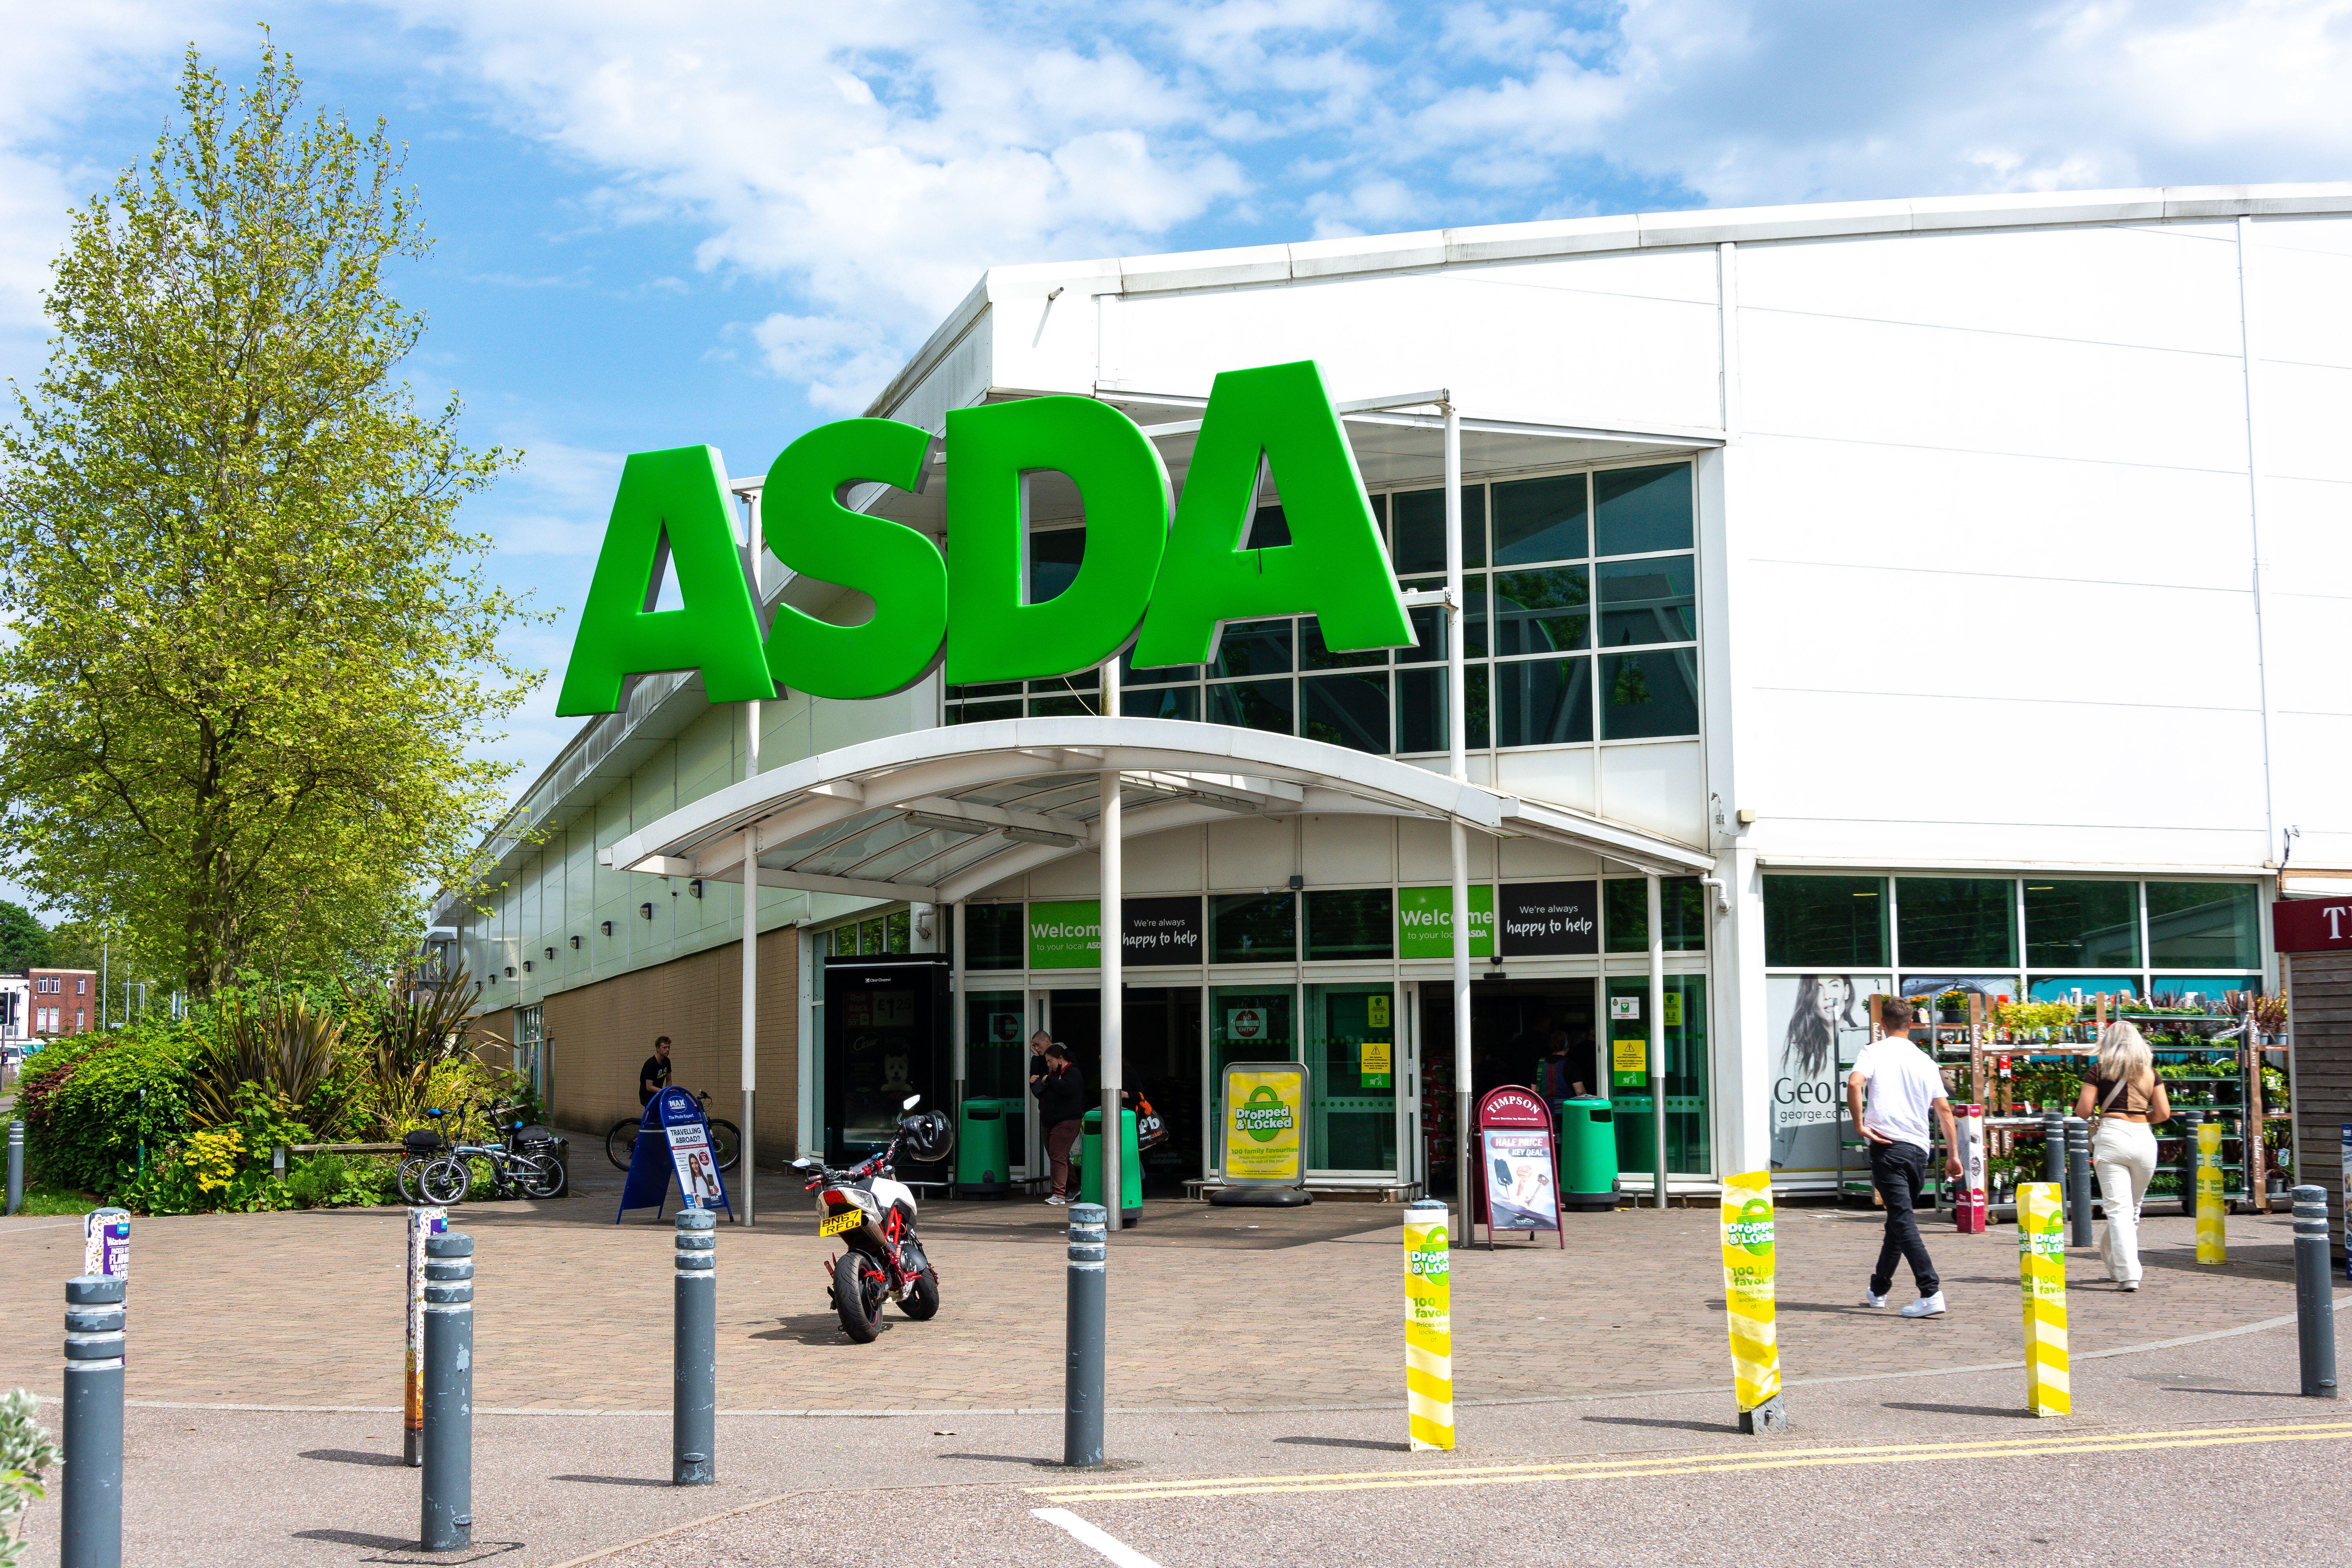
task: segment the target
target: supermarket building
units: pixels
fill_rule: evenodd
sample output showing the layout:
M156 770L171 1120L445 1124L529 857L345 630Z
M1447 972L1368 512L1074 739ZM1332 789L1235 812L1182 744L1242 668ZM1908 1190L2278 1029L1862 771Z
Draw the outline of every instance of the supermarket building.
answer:
M1144 428L1180 490L1218 373L1311 359L1330 389L1419 643L1387 652L1333 652L1310 615L1233 622L1206 666L1120 669L1109 705L1097 672L835 701L794 690L756 704L758 770L747 767L747 704L710 702L695 673L646 674L582 730L484 845L479 883L443 893L433 921L568 1126L595 1128L635 1110L635 1069L656 1033L676 1037L679 1082L731 1109L741 1086L743 855L759 865L752 1001L761 1160L862 1138L889 1094L1018 1096L1030 1030L1045 1026L1086 1058L1100 1037L1104 778L1117 793L1125 1081L1146 1089L1176 1132L1150 1165L1162 1189L1217 1177L1215 1074L1228 1060L1301 1058L1314 1070L1308 1158L1318 1185L1448 1189L1458 1079L1452 838L1466 846L1470 1088L1556 1074L1615 1100L1625 1186L1704 1194L1725 1173L1771 1165L1790 1188L1823 1184L1834 1159L1837 1071L1865 1029L1854 1000L1875 990L2219 992L2276 986L2266 904L2352 878L2352 719L2332 638L2352 590L2352 185L2127 191L1643 215L990 270L869 410L937 433L950 410L1055 393L1106 402ZM1085 543L1076 491L1049 473L1028 490L1027 595L1043 602L1073 581ZM766 561L760 598L849 625L863 599ZM850 503L940 537L944 486L856 489ZM904 1001L827 979L902 952L948 989ZM1276 468L1245 544L1288 542Z

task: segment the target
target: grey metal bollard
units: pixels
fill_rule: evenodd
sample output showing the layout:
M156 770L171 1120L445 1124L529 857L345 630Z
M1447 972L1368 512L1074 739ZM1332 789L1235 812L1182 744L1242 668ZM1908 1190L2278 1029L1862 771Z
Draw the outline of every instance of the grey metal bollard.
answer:
M2092 1175L2089 1149L2089 1122L2084 1118L2067 1117L2064 1125L2067 1168L2067 1189L2070 1247L2088 1247L2094 1245L2094 1206L2091 1194Z
M121 1568L124 1427L125 1279L118 1276L85 1275L68 1280L62 1428L63 1465L59 1568Z
M2042 1115L2044 1181L2063 1184L2065 1180L2064 1155L2064 1124L2066 1118L2060 1112L2045 1111Z
M1097 1467L1104 1463L1107 1209L1100 1205L1075 1204L1069 1209L1065 1433L1064 1466Z
M674 1310L673 1485L684 1486L714 1484L716 1293L715 1267L716 1215L710 1208L681 1208L676 1216Z
M6 1143L5 1191L5 1214L14 1215L23 1206L25 1131L22 1121L12 1121L8 1126Z
M2326 1190L2318 1185L2299 1185L2293 1190L2294 1250L2301 1387L2303 1396L2333 1399L2337 1398L2329 1227Z
M471 1390L472 1386L474 1240L467 1235L450 1232L425 1237L423 1394L421 1546L424 1551L449 1551L471 1545Z

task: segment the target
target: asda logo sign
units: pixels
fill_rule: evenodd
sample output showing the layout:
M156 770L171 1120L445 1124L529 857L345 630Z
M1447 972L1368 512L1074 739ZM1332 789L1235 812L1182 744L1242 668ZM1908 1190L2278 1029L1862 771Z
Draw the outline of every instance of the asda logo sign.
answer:
M843 505L845 488L873 482L919 492L933 474L931 433L895 420L856 418L823 426L793 441L768 468L759 512L765 546L798 574L866 594L875 610L864 623L842 626L781 604L763 633L719 455L708 446L635 454L627 459L556 708L561 716L615 711L629 676L698 670L712 702L771 699L780 686L833 699L868 699L904 689L939 668L955 684L1057 677L1098 666L1133 642L1137 665L1158 668L1209 662L1224 620L1311 613L1335 652L1410 646L1413 639L1352 453L1316 364L1303 362L1219 374L1179 501L1158 450L1127 415L1093 398L1048 396L949 411L944 439L946 549L908 526ZM1083 561L1068 587L1042 603L1028 600L1026 475L1063 473L1078 488L1086 515ZM1292 543L1244 549L1265 471L1278 486ZM675 573L682 608L655 609L666 573Z

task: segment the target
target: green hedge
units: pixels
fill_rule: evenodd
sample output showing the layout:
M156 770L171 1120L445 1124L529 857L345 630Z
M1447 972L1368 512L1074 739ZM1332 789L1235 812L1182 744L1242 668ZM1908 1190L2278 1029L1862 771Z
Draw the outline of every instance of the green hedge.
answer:
M19 1100L26 1122L28 1158L40 1179L58 1185L109 1195L129 1185L138 1173L142 1144L151 1160L185 1136L191 1065L198 1045L193 1033L184 1028L152 1028L131 1035L89 1035L55 1038L26 1062Z

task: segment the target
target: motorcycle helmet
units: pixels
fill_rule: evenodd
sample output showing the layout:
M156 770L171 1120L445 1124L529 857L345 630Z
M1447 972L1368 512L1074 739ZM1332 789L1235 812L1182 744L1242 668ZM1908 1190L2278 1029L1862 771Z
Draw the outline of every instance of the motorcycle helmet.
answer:
M905 1118L901 1123L907 1157L919 1163L929 1163L945 1160L952 1148L954 1133L947 1117L938 1110L928 1110Z

